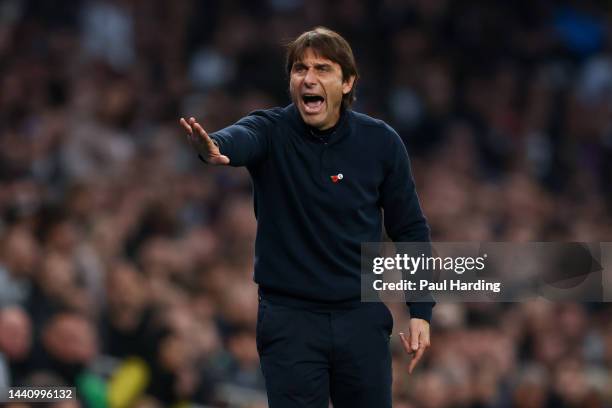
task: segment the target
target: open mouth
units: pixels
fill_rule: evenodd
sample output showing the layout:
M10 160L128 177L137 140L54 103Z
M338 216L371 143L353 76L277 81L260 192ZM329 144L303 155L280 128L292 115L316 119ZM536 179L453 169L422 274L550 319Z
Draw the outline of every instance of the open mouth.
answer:
M314 114L318 113L322 110L325 100L322 96L315 94L303 94L302 99L305 109L306 113Z

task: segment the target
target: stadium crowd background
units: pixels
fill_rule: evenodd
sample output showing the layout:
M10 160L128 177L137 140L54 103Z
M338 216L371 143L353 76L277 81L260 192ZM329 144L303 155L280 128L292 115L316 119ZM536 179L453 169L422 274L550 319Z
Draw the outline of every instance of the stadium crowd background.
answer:
M287 79L283 70L283 41L319 24L341 32L353 46L361 73L355 109L385 120L398 130L408 147L420 197L435 241L609 241L612 236L612 8L609 2L585 0L557 2L541 0L492 1L402 0L329 2L321 0L216 1L112 0L99 1L3 0L0 11L0 385L76 384L86 407L160 407L186 401L203 406L266 407L254 336L258 295L251 279L255 225L246 170L208 167L195 157L177 123L179 116L197 116L211 132L229 124L253 109L288 104ZM440 304L435 308L432 347L413 377L406 374L407 359L393 336L395 408L494 407L612 407L612 308L608 305L532 301L519 304ZM407 329L407 315L401 304L394 304L395 332Z

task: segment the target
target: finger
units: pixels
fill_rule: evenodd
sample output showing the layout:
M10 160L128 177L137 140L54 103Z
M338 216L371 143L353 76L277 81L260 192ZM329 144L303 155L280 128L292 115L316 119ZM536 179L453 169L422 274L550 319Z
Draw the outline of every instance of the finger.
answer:
M210 152L217 151L218 151L218 147L217 146L210 137L204 129L196 122L194 126L207 145L207 147Z
M230 158L224 155L221 155L213 157L210 162L212 164L225 165L230 163Z
M217 154L219 155L209 155L203 158L206 163L214 165L226 165L230 163L230 160L228 156Z
M196 123L196 119L194 117L190 117L189 119L189 123L192 125Z
M210 140L210 138L207 133L201 126L199 123L195 122L194 122L193 126L198 132L205 140Z
M181 118L180 121L180 125L190 134L194 133L193 132L193 130L191 127L184 118Z
M411 329L411 346L412 350L416 352L419 348L419 339L421 332L413 329L412 331Z
M410 344L404 333L399 333L400 338L404 349L408 354L413 354L413 350L411 349Z
M421 359L424 354L425 350L425 347L420 347L417 351L409 365L408 371L409 371L410 375Z

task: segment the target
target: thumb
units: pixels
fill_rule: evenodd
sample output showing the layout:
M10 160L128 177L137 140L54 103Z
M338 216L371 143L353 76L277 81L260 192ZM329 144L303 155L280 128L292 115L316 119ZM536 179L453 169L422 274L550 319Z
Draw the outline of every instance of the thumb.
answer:
M221 164L226 165L230 163L230 159L226 156L224 155L220 155L219 158L218 163Z
M226 165L230 163L230 158L224 155L218 154L216 155L210 155L205 159L206 163L214 165Z

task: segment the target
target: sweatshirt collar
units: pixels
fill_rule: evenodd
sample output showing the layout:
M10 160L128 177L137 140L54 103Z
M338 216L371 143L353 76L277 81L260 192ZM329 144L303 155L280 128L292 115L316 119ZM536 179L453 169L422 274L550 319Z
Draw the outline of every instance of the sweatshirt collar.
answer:
M292 124L301 136L302 135L315 142L333 144L338 142L344 138L348 132L349 125L348 117L350 114L350 110L345 109L341 109L339 121L332 127L330 132L326 131L318 132L304 122L297 107L292 103L285 108L289 111Z

